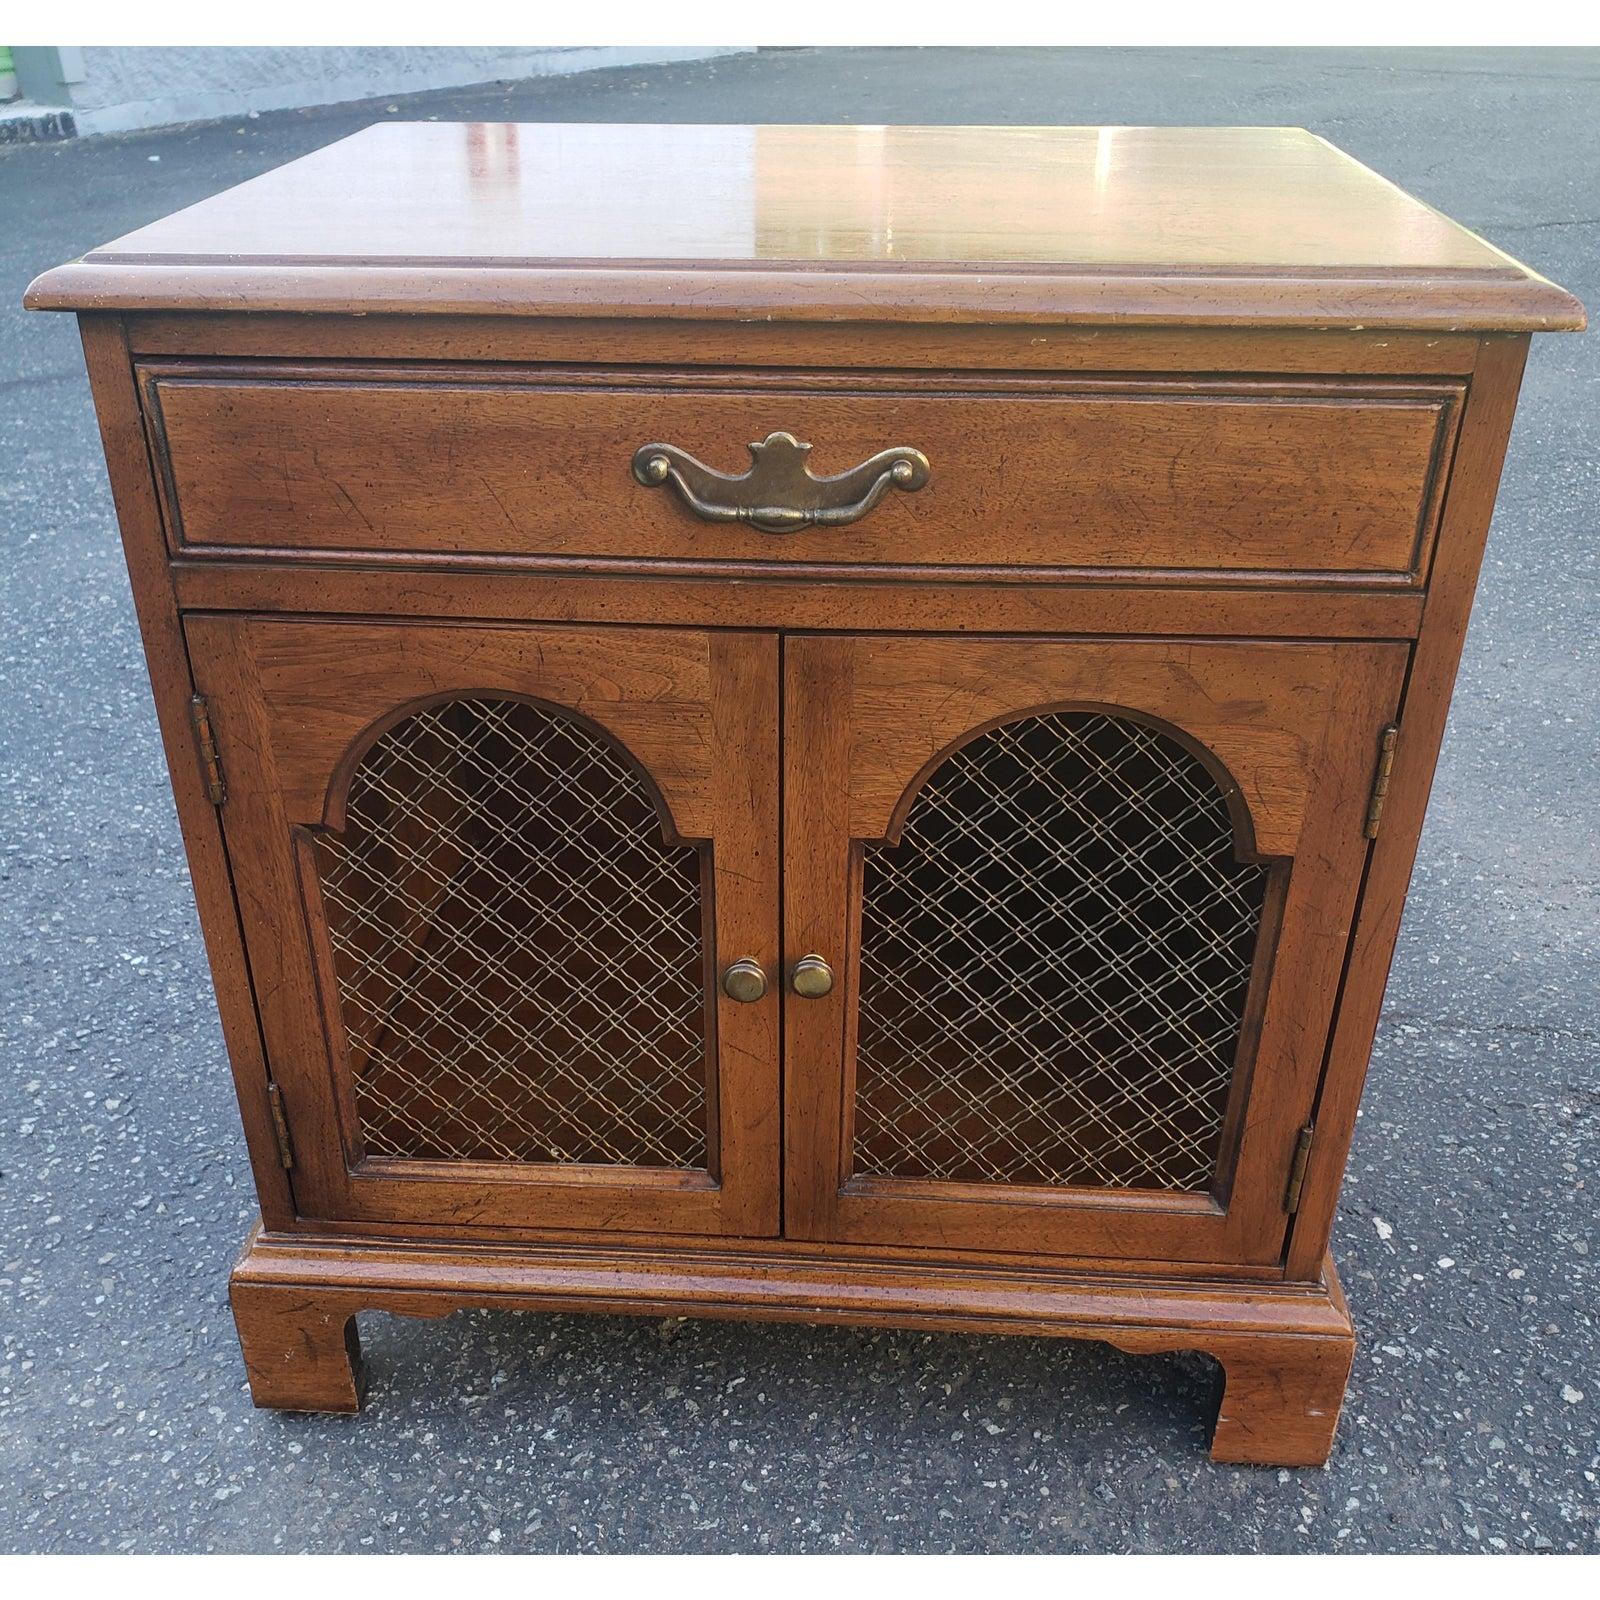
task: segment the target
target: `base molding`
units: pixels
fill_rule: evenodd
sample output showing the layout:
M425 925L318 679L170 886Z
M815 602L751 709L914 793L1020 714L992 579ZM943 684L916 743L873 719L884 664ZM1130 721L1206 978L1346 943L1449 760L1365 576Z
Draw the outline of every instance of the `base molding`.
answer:
M354 1412L362 1402L361 1358L354 1317L364 1309L431 1318L470 1308L758 1319L1093 1339L1135 1354L1195 1349L1219 1361L1225 1381L1212 1447L1213 1460L1278 1466L1321 1466L1330 1452L1354 1349L1353 1329L1331 1258L1315 1284L1268 1284L834 1258L803 1258L749 1248L681 1250L594 1245L449 1246L266 1233L257 1229L233 1271L229 1291L256 1405L291 1410Z

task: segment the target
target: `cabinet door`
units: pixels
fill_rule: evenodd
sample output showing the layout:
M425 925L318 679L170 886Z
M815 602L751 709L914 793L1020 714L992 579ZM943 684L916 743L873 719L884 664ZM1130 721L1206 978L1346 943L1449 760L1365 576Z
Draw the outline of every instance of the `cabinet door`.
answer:
M786 1233L808 1239L1125 1259L1270 1264L1282 1257L1286 1192L1300 1131L1310 1118L1367 843L1364 823L1381 730L1396 708L1406 648L1394 644L812 637L785 641Z
M745 957L776 973L777 645L773 636L693 631L282 620L197 614L185 623L198 687L206 697L228 791L221 811L267 1052L289 1129L295 1202L305 1217L422 1224L773 1234L778 1226L777 990L743 1005L722 995L719 967Z

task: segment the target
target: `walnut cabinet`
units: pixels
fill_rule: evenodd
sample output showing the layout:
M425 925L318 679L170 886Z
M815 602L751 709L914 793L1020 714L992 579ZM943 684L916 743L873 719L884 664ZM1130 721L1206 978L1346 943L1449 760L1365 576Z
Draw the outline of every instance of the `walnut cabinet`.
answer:
M259 1405L352 1411L362 1397L355 1313L485 1306L751 1316L1089 1337L1141 1351L1199 1348L1222 1365L1219 1459L1307 1465L1327 1456L1351 1359L1352 1329L1328 1251L1334 1207L1530 332L1582 324L1570 297L1298 130L635 129L385 125L155 225L39 280L30 303L78 312L263 1214L231 1283L244 1356ZM645 175L663 145L692 162L707 209L690 222Z

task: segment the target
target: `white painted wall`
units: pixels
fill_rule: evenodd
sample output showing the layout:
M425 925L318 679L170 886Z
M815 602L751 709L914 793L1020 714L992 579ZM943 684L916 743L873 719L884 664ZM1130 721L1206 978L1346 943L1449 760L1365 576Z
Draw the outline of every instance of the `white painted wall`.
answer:
M231 116L244 112L324 105L387 95L661 61L696 60L743 52L751 47L381 47L87 47L61 51L62 102L70 103L80 134L104 133Z

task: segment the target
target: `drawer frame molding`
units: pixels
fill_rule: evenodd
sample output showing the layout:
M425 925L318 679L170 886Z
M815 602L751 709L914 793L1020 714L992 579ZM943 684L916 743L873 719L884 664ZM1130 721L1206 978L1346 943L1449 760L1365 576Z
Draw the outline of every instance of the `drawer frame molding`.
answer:
M1417 593L1426 583L1466 387L1451 374L1399 377L1338 370L1314 374L923 374L910 370L842 374L742 369L160 359L138 361L138 382L172 559L423 566L442 570L716 578L1163 584ZM877 443L866 420L885 407L918 445L881 450L834 478L813 476L791 431L743 445L751 427L809 410L809 434L846 452L840 430ZM703 452L750 449L758 464L741 477L715 470L679 446L638 442L640 429L688 425L706 407L722 407ZM1286 505L1265 481L1246 502L1237 496L1265 450L1280 481L1310 485L1306 505ZM354 467L354 441L372 437L383 465ZM1109 459L1126 477L1104 494L1098 480ZM827 536L882 506L859 535ZM515 455L471 441L518 437ZM638 491L676 484L673 506ZM803 541L750 538L755 533L812 533ZM1165 462L1156 457L1169 428L1179 436ZM916 499L883 506L890 484ZM761 494L766 478L795 505Z

